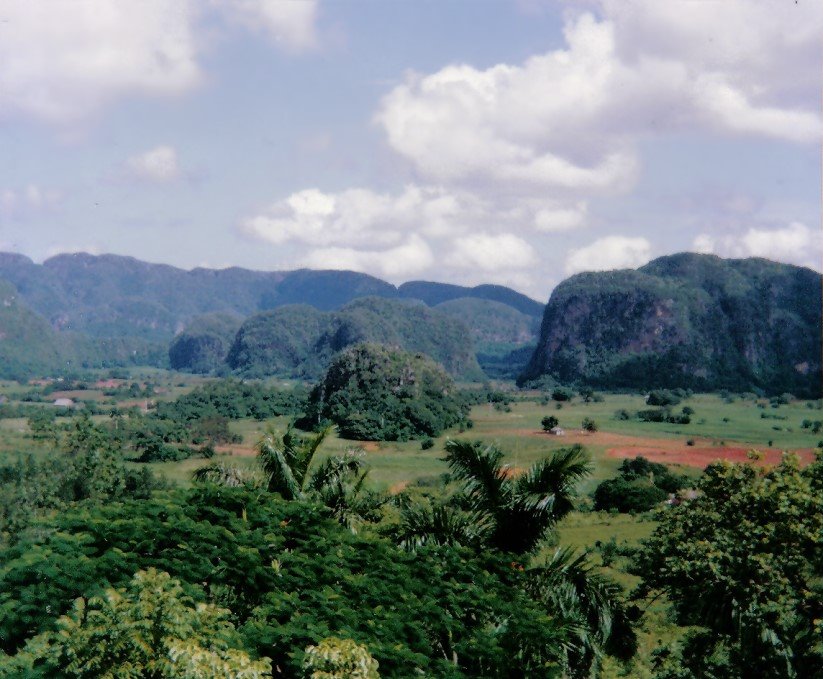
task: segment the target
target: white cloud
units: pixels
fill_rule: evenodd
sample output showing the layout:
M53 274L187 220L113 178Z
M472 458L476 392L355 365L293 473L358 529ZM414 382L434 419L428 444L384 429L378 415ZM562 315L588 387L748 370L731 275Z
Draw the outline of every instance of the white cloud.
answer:
M701 234L694 238L692 247L694 251L703 254L712 254L715 252L716 244L716 239L712 236L708 234Z
M459 268L468 269L479 269L485 271L514 270L534 265L538 261L534 251L529 243L513 234L508 233L495 235L481 233L458 238L454 240L452 252L446 258L447 263Z
M45 3L22 0L3 0L0 5L3 21L0 30L0 114L22 114L53 122L72 122L83 118L113 98L132 92L154 95L170 95L188 90L200 81L192 29L193 7L190 1L144 0L138 3L107 0L55 0Z
M823 263L823 233L818 229L812 229L799 222L792 222L786 226L771 228L761 228L753 227L742 233L717 237L706 234L700 234L693 240L693 247L699 252L717 253L724 256L739 257L758 257L810 267L820 270Z
M318 4L316 0L223 0L220 5L230 19L253 31L263 31L276 43L290 51L298 52L307 50L317 46L316 22L318 11Z
M349 246L385 246L397 244L410 232L417 232L428 237L444 237L459 234L480 224L514 218L498 211L476 196L466 193L451 193L439 188L409 185L397 193L379 193L368 189L358 188L328 194L315 188L299 191L271 205L265 210L242 221L238 229L247 236L274 244L281 244L292 241L314 245Z
M219 34L227 22L255 32L261 31L284 49L294 52L312 48L316 43L317 0L213 0L204 3L193 0L142 0L135 2L120 0L0 0L0 116L30 117L61 125L77 125L112 101L127 95L172 96L187 92L204 80L198 58L215 31ZM206 28L202 25L207 17L218 19Z
M303 266L318 269L350 270L385 276L391 280L398 281L429 268L434 264L434 257L428 243L417 235L412 235L403 244L383 250L363 250L339 247L323 248L312 251L301 260Z
M57 207L62 198L61 192L53 189L46 189L35 184L30 184L22 188L8 188L0 189L0 217L7 218L24 218L39 212L52 210Z
M162 145L130 158L127 163L129 170L136 178L157 183L167 183L178 179L181 175L176 151L173 147Z
M534 225L539 231L548 232L562 232L572 230L584 225L587 217L587 204L581 201L570 207L554 206L538 209L535 214L534 221Z
M820 140L819 90L820 31L823 26L823 4L808 2L795 6L760 0L667 3L656 0L605 0L598 4L601 16L571 12L565 27L566 48L531 57L519 65L499 64L483 70L467 65L450 65L430 75L412 74L385 96L375 118L385 131L390 145L431 181L537 193L545 190L598 192L628 190L633 185L638 169L636 144L643 136L687 129L712 129L727 134L752 134L802 143Z
M647 263L651 258L651 243L646 239L641 237L609 236L597 240L587 246L572 250L567 257L565 270L567 274L571 274L586 271L600 271L616 269L635 268Z

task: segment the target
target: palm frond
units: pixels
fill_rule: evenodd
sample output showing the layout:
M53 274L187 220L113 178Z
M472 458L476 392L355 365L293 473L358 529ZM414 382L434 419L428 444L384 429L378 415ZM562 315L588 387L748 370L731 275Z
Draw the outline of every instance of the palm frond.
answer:
M474 509L478 511L495 512L507 502L510 488L508 481L507 470L501 463L503 452L493 445L478 441L448 440L445 445L446 455L445 459L454 477L464 482L464 491Z
M226 487L256 486L259 481L254 474L250 472L224 462L217 462L195 469L192 473L191 478L194 483L209 483Z
M590 474L591 466L588 456L580 445L576 445L553 452L552 456L537 462L524 474L515 481L515 493L520 503L537 511L548 511L555 522L567 515L574 508L575 484Z
M286 438L290 433L289 429L284 437L272 429L267 429L257 445L259 461L267 480L266 487L269 492L280 493L286 500L302 499L303 495L301 483L296 477L292 469L293 455L292 442Z
M440 503L434 505L418 503L407 505L402 511L400 525L397 531L397 542L402 548L412 551L428 544L441 545L458 545L475 547L482 543L490 528L489 524L483 521L481 515L463 511L452 506Z
M576 623L579 629L576 635L577 647L574 653L570 654L570 662L579 668L597 663L609 646L633 649L636 645L635 635L629 624L622 591L619 585L606 576L595 571L585 552L577 553L573 548L558 548L542 565L529 570L529 583L527 587L533 595L544 603L551 614Z
M282 438L286 450L291 459L291 465L294 476L298 479L302 488L305 484L306 476L316 453L330 431L329 427L311 435L303 435L296 433L290 424Z
M311 475L306 485L310 490L319 491L325 487L358 474L364 466L363 454L356 450L349 450L344 455L329 457L320 464Z

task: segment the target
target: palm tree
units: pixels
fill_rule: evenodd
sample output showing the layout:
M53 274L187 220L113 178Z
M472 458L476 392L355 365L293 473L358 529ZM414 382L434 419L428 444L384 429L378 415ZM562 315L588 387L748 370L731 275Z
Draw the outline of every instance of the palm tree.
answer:
M605 575L595 571L585 552L577 553L570 547L557 548L543 563L528 569L527 590L536 599L543 602L552 614L565 622L571 632L571 639L565 650L565 664L573 677L585 677L595 674L605 652L625 660L636 652L637 640L626 611L621 587Z
M437 505L414 503L403 508L397 536L401 545L412 550L426 544L455 544L523 555L533 553L547 533L574 508L575 484L590 472L588 457L580 446L561 449L535 464L523 474L515 476L508 465L503 464L503 452L495 446L478 441L448 441L445 447L452 476L463 483L461 491L450 500ZM526 588L530 595L542 603L553 621L563 633L559 644L565 676L585 677L596 671L604 652L629 658L635 650L636 641L625 611L620 587L605 576L594 571L585 554L575 554L571 549L560 549L543 562L526 569Z
M574 508L575 484L591 472L588 458L580 445L555 451L551 456L537 462L522 475L513 477L510 466L502 464L503 452L492 444L486 444L481 441L460 441L452 440L445 443L446 460L454 477L463 482L463 495L479 529L486 534L488 545L501 551L522 554L533 551L550 529Z
M257 474L218 462L195 470L192 475L194 482L211 483L232 487L244 485L257 487L261 485L269 492L278 493L287 501L314 499L331 509L332 517L355 533L363 522L379 520L378 510L386 501L381 494L363 490L368 471L364 468L362 451L355 449L348 450L344 455L329 457L318 465L313 465L317 453L329 430L310 435L298 434L291 425L282 434L272 428L268 428L257 444L258 461L263 477L262 482Z
M290 424L283 435L269 426L257 446L258 458L266 478L266 487L269 492L279 493L286 500L305 500L309 478L308 471L319 448L329 432L328 428L311 436L299 435Z

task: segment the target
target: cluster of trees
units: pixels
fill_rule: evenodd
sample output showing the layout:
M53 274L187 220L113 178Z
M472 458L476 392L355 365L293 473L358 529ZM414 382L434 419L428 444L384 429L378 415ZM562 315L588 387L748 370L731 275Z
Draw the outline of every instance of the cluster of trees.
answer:
M614 417L619 420L628 420L634 418L644 422L668 423L677 424L687 424L691 423L691 417L695 412L690 406L684 406L679 413L672 411L670 407L647 409L637 411L633 414L625 409L617 410Z
M688 485L689 479L685 476L673 473L668 467L662 464L652 462L641 456L631 459L626 459L620 464L618 476L600 483L594 493L594 510L616 511L626 513L645 512L660 504L670 496Z
M697 497L661 511L657 528L638 556L635 570L643 579L637 595L654 597L665 593L678 623L688 627L683 637L655 651L655 676L661 679L777 677L820 678L823 665L823 511L823 457L802 469L796 456L786 456L779 465L769 468L719 462L708 466L697 484Z
M196 676L197 668L218 667L222 677L264 677L273 668L288 676L378 676L433 676L536 677L589 676L606 652L625 659L634 653L635 639L618 586L593 570L584 557L561 549L530 565L530 557L558 520L572 509L575 483L589 471L581 449L562 450L514 480L501 462L502 452L479 442L454 442L448 446L448 462L461 487L456 498L431 511L436 518L424 529L420 521L426 510L404 503L399 524L355 535L335 513L334 487L341 478L363 476L335 458L319 463L316 456L322 437L289 433L265 436L260 445L262 484L204 482L187 491L167 491L148 499L80 504L38 520L37 529L19 532L0 549L0 645L0 672L29 676L98 676L128 666L135 676Z

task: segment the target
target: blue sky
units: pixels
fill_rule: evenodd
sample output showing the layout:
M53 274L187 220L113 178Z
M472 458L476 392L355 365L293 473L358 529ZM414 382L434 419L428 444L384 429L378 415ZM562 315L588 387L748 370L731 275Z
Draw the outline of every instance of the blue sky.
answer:
M63 251L113 252L184 267L237 265L256 269L350 268L396 282L420 278L461 283L500 282L544 300L555 283L575 271L639 266L657 255L693 249L733 257L762 256L821 269L820 109L823 5L803 0L507 0L232 0L145 0L137 4L114 0L0 1L0 249L22 252L38 261Z

